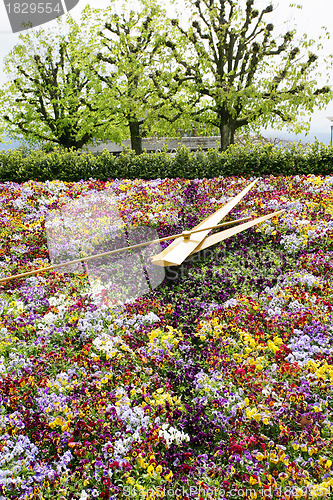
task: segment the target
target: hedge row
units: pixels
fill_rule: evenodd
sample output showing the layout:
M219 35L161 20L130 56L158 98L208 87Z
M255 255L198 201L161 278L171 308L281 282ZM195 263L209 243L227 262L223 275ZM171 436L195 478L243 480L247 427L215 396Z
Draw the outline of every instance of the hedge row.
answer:
M291 175L304 174L327 175L333 173L333 146L327 147L317 142L305 148L293 143L289 148L280 148L270 144L262 146L250 144L246 146L232 145L225 153L214 150L192 153L184 147L180 148L173 157L166 153L144 154L137 156L130 150L124 152L118 157L106 151L99 155L87 153L80 154L74 151L53 151L48 153L38 150L31 151L27 156L21 149L0 152L0 182L8 181L21 183L31 179L42 181L51 180L76 181L94 178L104 180L118 178L126 178L130 179L139 178L146 179L167 178L210 178L220 176L236 176Z

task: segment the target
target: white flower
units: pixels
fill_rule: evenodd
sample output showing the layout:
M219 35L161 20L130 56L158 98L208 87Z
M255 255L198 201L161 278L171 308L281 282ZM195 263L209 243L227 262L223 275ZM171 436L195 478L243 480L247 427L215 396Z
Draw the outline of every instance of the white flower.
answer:
M303 303L302 305L297 299L289 304L289 309L290 309L294 312L299 311L303 309L304 309Z
M266 386L266 388L262 390L262 394L267 397L270 395L271 391L272 388L270 386Z
M152 312L151 312L142 317L143 322L144 321L148 321L150 323L154 323L159 321L160 319L157 315Z
M288 363L292 363L295 362L295 358L293 354L290 353L286 358L286 360Z
M43 319L44 322L49 325L54 324L58 316L51 312L50 312L44 316Z
M237 305L239 301L236 299L232 298L232 299L227 300L223 305L224 308L233 307Z
M176 428L172 427L167 424L163 424L161 429L159 431L159 437L160 437L164 438L166 442L166 446L169 447L173 442L179 445L180 443L185 441L189 441L190 439L189 435L185 433L182 431L177 430Z

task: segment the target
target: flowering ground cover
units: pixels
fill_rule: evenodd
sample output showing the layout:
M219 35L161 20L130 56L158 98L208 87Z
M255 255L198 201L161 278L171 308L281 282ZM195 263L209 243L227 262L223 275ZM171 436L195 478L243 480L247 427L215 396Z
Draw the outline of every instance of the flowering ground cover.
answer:
M85 275L51 272L0 285L0 499L73 499L170 498L179 499L332 498L333 486L333 325L332 235L333 225L333 177L264 177L231 213L232 219L286 208L283 215L198 254L178 268L170 268L163 283L152 292L129 303L115 305L106 297L101 301L92 294ZM76 183L50 182L0 185L0 277L46 265L49 261L44 226L46 213L82 195L111 187L117 195L118 207L125 223L154 225L161 237L189 228L222 205L249 183L249 179L232 177L203 180L110 181L106 183L94 180Z

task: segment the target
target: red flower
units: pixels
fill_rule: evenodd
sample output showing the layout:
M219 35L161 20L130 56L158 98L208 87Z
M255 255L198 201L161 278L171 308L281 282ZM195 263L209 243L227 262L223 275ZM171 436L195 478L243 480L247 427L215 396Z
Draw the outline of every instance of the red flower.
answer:
M119 467L119 462L117 461L112 461L114 462L110 463L110 467L113 468L118 469Z
M257 440L255 436L253 434L249 439L248 441L249 445L255 445L257 444Z
M242 454L243 451L243 447L238 444L237 443L235 440L232 440L230 443L230 449L231 453L237 453Z
M99 496L99 497L103 499L108 500L110 496L109 490L107 489L103 491L102 491Z
M101 481L103 482L101 483L105 486L110 487L111 485L111 481L109 477L105 476L104 476Z
M230 488L230 484L228 480L227 482L226 480L222 482L222 485L225 490Z

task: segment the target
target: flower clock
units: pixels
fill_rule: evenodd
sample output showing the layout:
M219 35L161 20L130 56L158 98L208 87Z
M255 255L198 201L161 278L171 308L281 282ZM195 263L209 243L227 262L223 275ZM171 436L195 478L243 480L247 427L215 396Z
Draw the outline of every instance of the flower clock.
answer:
M246 178L185 179L82 181L77 183L37 182L0 184L0 399L0 499L55 499L59 500L122 499L208 499L331 498L333 490L333 347L333 281L332 276L333 176L310 176Z

